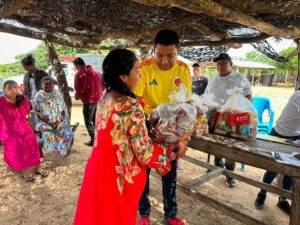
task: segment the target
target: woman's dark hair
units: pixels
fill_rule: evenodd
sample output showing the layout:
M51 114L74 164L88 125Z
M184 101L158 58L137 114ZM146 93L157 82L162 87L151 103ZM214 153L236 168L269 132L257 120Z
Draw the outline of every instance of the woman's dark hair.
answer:
M35 65L35 61L34 57L30 54L29 54L21 60L22 65L30 66Z
M135 98L135 97L134 93L132 93L125 83L120 79L120 75L129 75L137 59L137 58L133 52L129 50L125 49L115 49L110 52L105 58L103 62L102 69L103 67L103 73L102 75L103 83L107 91L112 90L119 92L131 97Z
M156 35L154 41L154 46L155 48L157 44L159 44L167 46L175 44L176 48L179 48L179 37L177 33L173 30L167 29L163 29L165 30L160 30Z
M20 94L17 94L16 99L16 103L14 104L18 107L20 106L24 98L24 96ZM4 90L6 86L10 84L14 84L18 86L18 84L13 80L8 80L4 82L3 86L3 90Z
M81 66L85 66L85 63L83 59L79 57L77 57L74 61L73 59L73 64L77 65L81 67Z

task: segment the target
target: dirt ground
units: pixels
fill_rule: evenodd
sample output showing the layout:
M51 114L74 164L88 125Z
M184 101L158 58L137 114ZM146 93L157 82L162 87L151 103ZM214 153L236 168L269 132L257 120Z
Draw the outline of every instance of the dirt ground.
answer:
M46 163L43 163L50 173L48 178L44 179L37 177L36 183L27 183L21 179L21 175L8 169L4 164L1 153L0 172L0 225L71 225L73 221L73 217L75 212L77 199L83 175L86 162L91 152L92 148L84 145L83 142L89 139L85 127L79 127L76 133L75 144L71 154L67 157L63 158L59 158L49 152L45 154ZM254 206L254 202L258 189L243 183L239 182L235 188L228 188L225 184L224 177L220 176L203 185L196 190L225 203L241 211L246 214L263 221L269 225L281 225L288 224L288 217L276 207L278 197L272 194L268 195L265 209L261 210L256 210ZM198 200L178 190L177 194L177 198L179 209L179 216L185 219L187 225L237 225L244 224L229 217ZM152 224L157 225L161 224L163 213L161 186L160 179L156 176L151 175L151 180ZM180 159L180 164L178 172L178 178L179 182L184 182L205 174L205 170ZM258 180L262 177L263 171L246 165L244 173L239 170L241 164L237 164L237 172ZM187 154L199 159L206 160L206 154L190 149Z

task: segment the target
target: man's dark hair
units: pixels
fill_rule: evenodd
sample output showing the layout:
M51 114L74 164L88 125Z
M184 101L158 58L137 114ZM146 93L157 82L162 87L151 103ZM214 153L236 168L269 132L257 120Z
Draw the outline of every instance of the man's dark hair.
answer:
M85 63L83 59L79 57L78 57L72 62L76 65L81 66L85 66Z
M193 68L196 67L200 67L200 64L196 63L195 62L192 66Z
M166 46L173 45L173 43L176 47L177 49L179 46L179 37L177 33L173 30L166 29L164 30L160 30L156 35L154 41L154 47L158 44L164 45Z
M35 61L34 57L30 54L29 54L21 60L22 65L29 66L35 65Z

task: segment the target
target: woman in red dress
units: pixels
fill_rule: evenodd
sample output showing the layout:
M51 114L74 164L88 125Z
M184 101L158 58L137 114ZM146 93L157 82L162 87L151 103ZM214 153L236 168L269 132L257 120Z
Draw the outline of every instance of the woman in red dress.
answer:
M74 225L136 225L136 220L138 203L146 182L146 172L147 167L155 168L158 173L162 176L168 173L170 169L170 165L169 161L173 153L171 147L166 146L153 143L148 134L145 122L146 118L142 107L136 99L132 91L136 86L140 78L139 61L136 57L133 52L125 49L117 49L110 52L105 59L103 63L103 80L106 91L98 106L96 128L95 141L92 154L88 161L79 197Z

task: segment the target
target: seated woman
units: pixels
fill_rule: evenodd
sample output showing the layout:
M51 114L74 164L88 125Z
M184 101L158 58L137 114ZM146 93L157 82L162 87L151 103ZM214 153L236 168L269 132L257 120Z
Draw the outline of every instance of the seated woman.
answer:
M35 112L35 127L37 131L41 132L41 138L40 142L43 148L56 153L61 156L65 156L71 148L73 143L74 136L74 132L70 127L68 121L68 113L67 108L64 101L63 96L60 92L54 89L54 82L52 78L47 76L41 80L42 90L38 91L35 96L32 102L32 107Z
M40 164L40 155L38 142L30 125L29 119L30 107L28 100L25 96L18 94L18 86L16 82L12 80L9 80L4 83L3 88L5 96L0 96L0 139L3 145L4 160L7 165L14 170L18 171L22 171L23 177L27 182L33 182L34 180L33 173L39 174L43 177L47 177L47 172L39 166Z
M300 139L300 89L291 96L288 102L284 108L281 114L271 132L270 135L289 139L293 140ZM266 197L267 191L262 189L261 189L256 198L255 203L256 209L260 209L264 208ZM290 205L286 198L280 195L277 207L284 211L285 213L290 214ZM266 171L263 177L263 183L271 184L278 174L278 173L271 171ZM288 191L291 190L292 184L292 178L284 175L282 181L282 188Z

